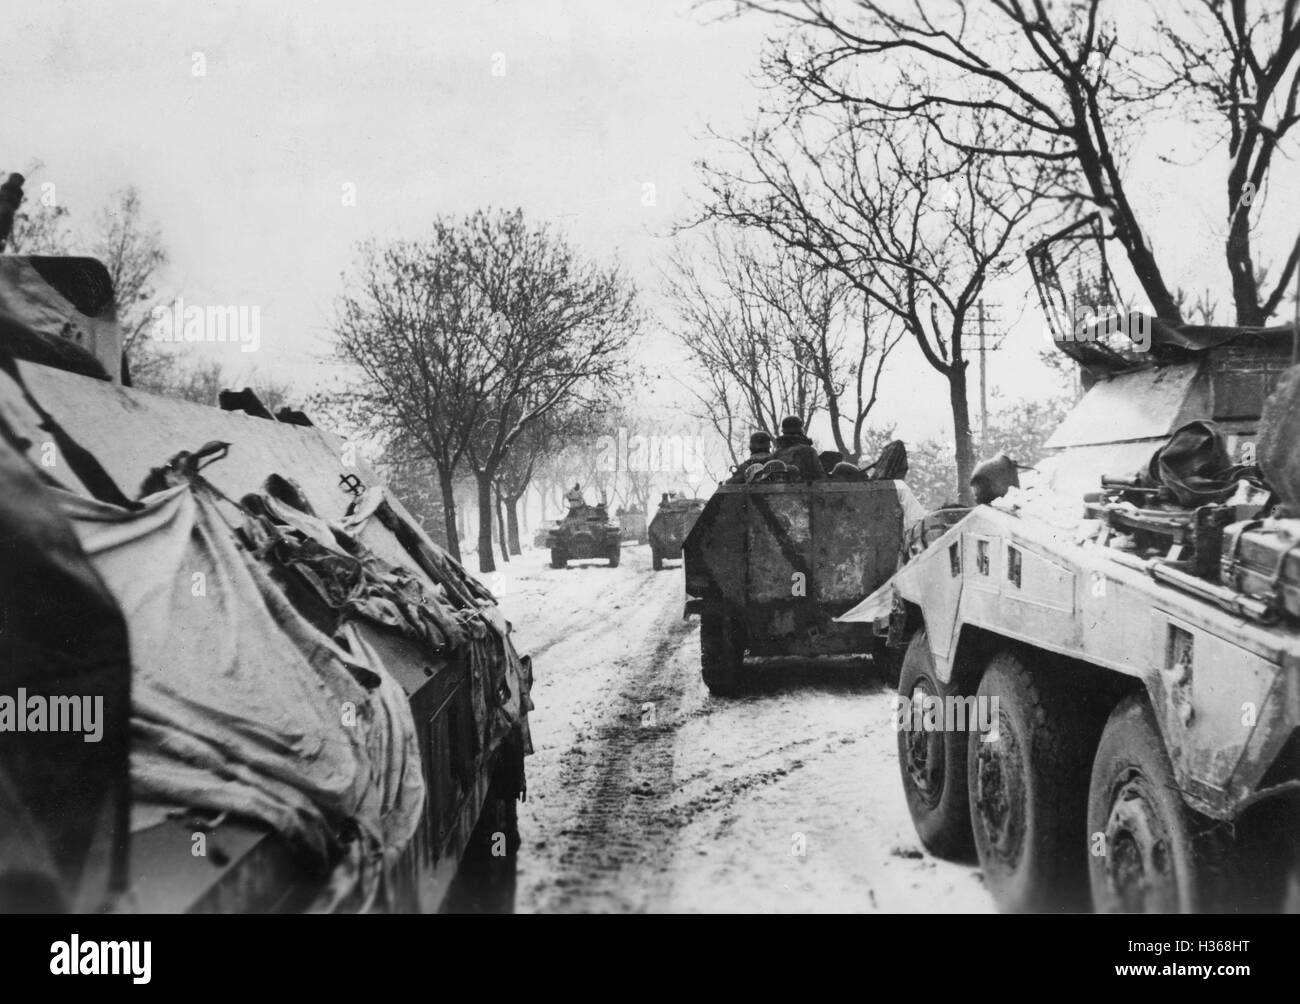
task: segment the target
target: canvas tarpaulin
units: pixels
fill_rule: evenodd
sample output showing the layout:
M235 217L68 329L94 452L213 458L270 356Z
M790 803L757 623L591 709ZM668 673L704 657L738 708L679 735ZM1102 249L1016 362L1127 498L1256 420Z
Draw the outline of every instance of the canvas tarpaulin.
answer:
M135 512L60 491L60 501L86 551L120 603L130 624L134 665L131 773L136 800L134 825L147 826L168 810L196 808L240 814L263 822L315 853L322 863L336 861L350 838L352 859L361 854L361 878L380 874L415 832L422 813L424 790L414 726L404 693L356 632L342 631L344 646L306 621L260 564L239 546L221 514L217 497L201 482L174 486L144 499Z
M1229 456L1225 436L1213 421L1197 420L1188 423L1176 430L1163 445L1153 453L1146 470L1133 479L1137 485L1159 488L1177 505L1190 508L1223 501L1234 493L1239 481L1244 479L1257 486L1262 483L1262 475L1257 465L1235 465Z
M435 591L437 605L444 609L443 617L452 616L463 631L463 642L471 664L471 691L477 727L485 747L492 749L510 733L517 731L524 756L533 753L527 713L533 709L531 660L519 656L510 640L510 626L490 592L465 572L462 566L434 544L415 524L404 518L390 502L386 489L375 485L362 496L354 510L340 524L361 543L380 551L394 541L413 559ZM523 776L518 779L523 794Z
M79 701L78 712L92 711L95 721L80 720L81 729L52 730L47 719L36 732L25 719L21 732L0 710L0 912L51 909L99 910L124 883L128 793L128 718L130 711L130 661L126 623L108 588L91 565L59 508L55 494L42 483L37 470L20 451L25 445L0 418L0 639L0 693L16 716L24 716L33 701L49 715L57 702Z

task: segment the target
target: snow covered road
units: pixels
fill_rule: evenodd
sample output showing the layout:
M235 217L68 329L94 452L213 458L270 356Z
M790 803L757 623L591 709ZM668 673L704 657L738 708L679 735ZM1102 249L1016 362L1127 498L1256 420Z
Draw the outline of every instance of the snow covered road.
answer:
M763 666L757 687L740 699L713 699L700 680L698 622L682 620L682 574L679 561L658 573L651 571L648 547L628 544L618 569L596 561L551 570L544 551L529 551L488 579L515 627L516 645L534 656L536 709L531 718L536 753L528 760L529 796L519 811L522 840L516 898L518 912L673 912L992 911L975 867L940 861L923 852L911 826L899 780L890 695L861 661Z

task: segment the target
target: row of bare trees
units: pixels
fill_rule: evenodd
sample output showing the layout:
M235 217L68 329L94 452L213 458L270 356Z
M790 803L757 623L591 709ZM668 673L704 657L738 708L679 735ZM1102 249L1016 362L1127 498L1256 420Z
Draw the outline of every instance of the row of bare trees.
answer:
M459 559L455 482L459 475L471 473L477 488L479 566L482 572L495 571L492 531L499 502L518 547L518 506L539 458L618 396L628 380L628 350L642 323L635 288L618 265L605 266L586 259L549 226L530 223L520 211L485 211L434 221L425 239L362 244L355 270L340 301L336 329L338 352L365 377L347 396L352 418L403 457L431 462L439 479L448 548Z
M1174 109L1198 128L1203 153L1225 150L1223 247L1237 323L1258 326L1274 316L1296 271L1299 239L1271 281L1252 237L1264 226L1296 229L1291 221L1264 213L1271 172L1300 118L1300 0L1255 5L1242 0L1195 0L1149 8L1097 0L960 0L950 3L801 0L737 0L739 14L766 14L790 29L768 47L760 68L769 96L746 133L724 138L724 153L700 164L706 196L687 228L724 228L730 234L704 240L718 260L703 282L697 265L678 261L669 285L701 368L710 378L707 410L729 434L736 401L748 422L764 426L781 409L804 416L826 406L838 449L856 457L856 444L839 437L845 414L835 387L878 382L880 364L900 332L946 380L954 430L957 488L964 494L975 458L965 380L974 311L989 284L1011 276L1028 240L1065 216L1100 209L1155 315L1180 324L1186 296L1162 273L1154 245L1141 225L1141 195L1129 186L1136 137ZM830 384L820 378L815 348L822 311L794 295L800 313L794 325L768 294L774 283L783 290L832 290L839 311L859 318L865 335L855 350L832 359ZM708 286L723 290L721 303L704 306ZM864 420L875 393L853 401Z
M785 415L795 415L807 426L824 410L828 418L837 450L855 462L861 456L866 421L877 398L883 366L900 335L876 324L880 312L839 277L806 254L786 252L770 239L717 225L707 227L699 249L683 241L674 251L665 280L665 292L677 318L680 344L695 366L703 389L696 392L704 419L728 445L734 464L750 430L776 430Z

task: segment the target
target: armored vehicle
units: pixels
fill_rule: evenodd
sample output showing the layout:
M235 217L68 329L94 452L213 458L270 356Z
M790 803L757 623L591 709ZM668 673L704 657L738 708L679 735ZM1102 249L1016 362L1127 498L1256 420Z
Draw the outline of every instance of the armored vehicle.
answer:
M665 560L681 558L683 545L689 533L705 506L704 499L666 496L659 506L648 527L647 534L652 556L652 566L655 571L662 570Z
M896 569L905 524L921 514L909 488L901 481L836 481L721 484L706 503L684 542L686 613L700 615L702 677L715 695L735 694L745 682L745 656L814 656L840 654L874 655L880 648L869 625L835 623L835 618L860 602L890 577Z
M533 547L540 549L548 548L550 534L560 525L560 521L544 521L535 532L533 540Z
M523 789L531 673L491 595L424 534L371 470L325 430L144 393L123 385L111 280L103 264L87 259L0 257L0 610L0 720L22 715L26 729L0 729L0 911L262 912L306 909L330 911L431 911L446 905L465 853L504 832L511 855L517 846L513 808Z
M626 542L633 542L644 545L647 541L647 523L644 509L638 505L616 510L616 517L622 529L622 540Z
M968 511L950 510L916 528L911 558L884 588L843 619L849 623L875 619L901 657L899 760L908 806L921 841L939 856L963 856L973 847L996 903L1005 911L1075 910L1169 912L1300 908L1300 730L1300 523L1295 506L1298 370L1265 403L1292 356L1296 332L1286 329L1170 327L1148 317L1148 351L1108 343L1102 332L1059 338L1060 347L1083 365L1086 393L1048 442L1056 454L1042 465L1044 481ZM965 713L922 723L915 709L940 706ZM986 714L991 728L971 728L970 719ZM1254 467L1261 434L1271 447Z
M605 559L611 568L619 566L621 554L621 528L617 521L610 518L604 504L590 506L584 504L571 507L565 517L555 528L548 531L546 545L550 549L552 568L565 568L570 560Z

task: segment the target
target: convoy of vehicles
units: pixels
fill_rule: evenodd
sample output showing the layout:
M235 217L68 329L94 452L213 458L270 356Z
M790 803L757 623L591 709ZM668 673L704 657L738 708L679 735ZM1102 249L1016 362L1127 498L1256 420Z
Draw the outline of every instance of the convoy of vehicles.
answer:
M445 904L466 848L504 831L515 849L514 804L522 792L532 665L517 653L493 597L429 540L333 435L317 428L148 395L123 385L108 273L96 261L9 257L0 259L0 471L8 491L3 530L14 562L4 575L4 687L55 700L85 672L107 701L106 743L90 761L75 743L32 754L37 739L0 734L0 907L241 912L308 908L430 910ZM899 692L898 763L918 837L937 856L977 858L996 904L1006 911L1161 911L1300 909L1300 504L1279 517L1253 463L1260 437L1291 442L1290 405L1265 406L1295 352L1291 329L1157 328L1150 356L1073 345L1088 391L1050 441L1043 488L923 517L904 481L774 479L719 486L708 500L665 498L647 530L654 570L682 555L687 615L699 614L702 679L715 696L736 695L749 679L748 657L868 655ZM252 674L251 656L196 652L181 628L228 615L232 596L160 620L147 612L157 591L208 595L193 568L244 574L259 646L295 644L348 670L331 685L363 702L372 731L356 755L379 777L396 762L404 789L382 794L388 813L359 850L355 819L311 788L311 757L295 749L258 797L303 773L288 806L322 816L310 854L301 831L270 825L246 791L226 806L195 786L193 802L165 794L172 747L200 725L155 715L149 652ZM582 502L538 533L555 568L594 558L617 568L627 525ZM1193 467L1195 492L1168 476L1153 454L1189 428L1211 457L1234 459L1224 492L1208 492L1209 467ZM185 561L123 568L113 553L139 537L189 519L168 546ZM95 630L77 653L39 634L52 595ZM247 733L211 734L214 748L236 757L263 723L249 707ZM302 709L287 700L271 716L292 729ZM88 771L83 784L55 765L75 762ZM265 751L249 756L251 775L268 766ZM155 783L158 806L137 797ZM56 583L49 596L27 583Z

